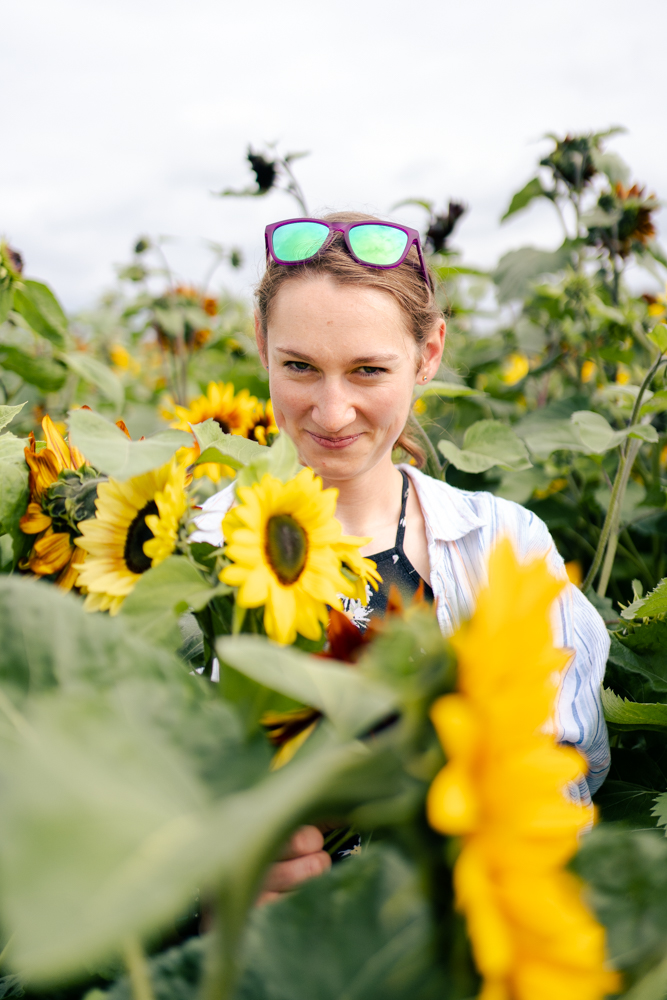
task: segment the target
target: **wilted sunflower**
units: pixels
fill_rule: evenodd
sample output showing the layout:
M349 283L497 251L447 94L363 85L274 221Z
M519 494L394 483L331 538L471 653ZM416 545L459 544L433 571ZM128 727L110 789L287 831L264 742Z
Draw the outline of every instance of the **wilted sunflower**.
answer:
M71 471L76 479L76 472L86 466L85 459L74 445L69 446L54 424L48 414L41 420L47 447L37 450L34 434L30 433L29 444L25 449L26 462L29 468L29 481L30 499L26 512L18 524L25 535L38 535L32 546L30 554L20 565L21 569L30 571L39 576L59 574L55 582L63 589L70 590L77 579L76 559L80 554L73 544L73 527L57 517L54 531L54 512L50 492L65 470Z
M480 593L473 617L451 639L458 659L458 693L438 698L430 714L449 762L434 779L427 797L428 822L439 832L462 837L462 847L453 871L457 907L464 912L476 962L484 981L479 1000L533 1000L537 997L567 997L571 1000L598 1000L617 989L616 977L605 968L604 931L584 904L581 885L564 867L577 850L578 836L593 819L593 808L567 800L564 788L585 773L585 763L573 748L558 746L544 728L553 713L558 674L568 662L568 650L554 648L549 615L553 601L564 585L550 574L543 560L520 566L509 541L502 542L489 559L489 586Z
M625 258L635 250L646 246L657 235L652 213L661 206L655 195L645 196L645 189L635 184L628 189L618 182L611 192L603 192L598 201L598 208L610 216L608 225L598 224L590 228L587 238L587 243L605 248L610 254L615 254Z
M123 482L111 479L99 486L96 504L96 516L80 524L81 537L76 539L76 545L86 553L85 560L80 567L78 585L88 592L84 606L87 611L109 610L111 615L117 614L124 600L133 589L142 574L168 557L175 549L181 519L187 510L188 502L185 490L186 466L173 459L160 468Z
M232 563L221 571L220 577L223 582L238 588L237 601L242 608L264 607L264 625L268 636L281 643L289 644L295 641L297 632L309 639L318 640L328 620L327 605L341 610L340 594L351 597L357 596L357 587L342 571L342 559L336 548L337 543L345 542L348 552L365 544L370 539L343 537L341 526L335 517L337 489L322 489L322 481L309 469L304 469L285 484L268 473L255 485L237 489L241 504L226 515L221 524L226 543L225 553Z

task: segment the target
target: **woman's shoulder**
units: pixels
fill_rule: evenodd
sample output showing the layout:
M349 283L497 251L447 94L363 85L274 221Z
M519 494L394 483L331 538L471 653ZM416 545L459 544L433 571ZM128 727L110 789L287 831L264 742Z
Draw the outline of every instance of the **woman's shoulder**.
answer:
M546 552L553 547L553 541L545 524L535 513L515 502L495 495L487 491L467 491L433 478L411 466L402 466L413 481L418 494L425 518L434 537L447 541L455 541L472 532L478 532L477 537L483 540L484 546L492 544L502 536L508 536L524 556Z
M189 539L196 542L206 542L217 547L221 546L224 540L222 532L222 520L233 504L235 499L234 483L230 483L226 488L210 497L202 504L200 512L194 519L196 529Z

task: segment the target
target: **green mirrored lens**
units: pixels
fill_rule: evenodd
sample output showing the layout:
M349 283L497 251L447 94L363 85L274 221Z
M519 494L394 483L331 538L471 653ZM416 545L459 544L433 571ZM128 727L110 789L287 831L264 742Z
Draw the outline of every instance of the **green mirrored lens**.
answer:
M322 224L314 222L296 222L284 224L273 232L273 248L275 256L283 261L290 262L305 260L313 256L323 245L329 233L328 227Z
M408 241L408 237L406 233L399 229L389 226L367 224L353 227L349 232L349 241L355 255L361 260L367 263L385 266L397 263L404 251Z

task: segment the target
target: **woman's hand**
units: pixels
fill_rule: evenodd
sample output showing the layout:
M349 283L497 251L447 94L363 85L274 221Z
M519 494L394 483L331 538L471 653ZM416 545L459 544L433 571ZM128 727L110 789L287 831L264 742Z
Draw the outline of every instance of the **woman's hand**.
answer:
M271 866L262 891L257 901L257 905L262 905L279 898L282 894L294 889L303 882L324 873L331 867L331 858L323 849L324 837L316 826L302 826L293 835L278 861Z

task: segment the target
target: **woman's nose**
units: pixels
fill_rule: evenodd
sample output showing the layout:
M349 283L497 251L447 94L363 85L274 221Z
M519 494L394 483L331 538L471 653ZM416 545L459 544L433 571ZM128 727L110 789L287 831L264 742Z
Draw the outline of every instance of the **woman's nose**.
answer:
M321 429L328 433L338 433L356 420L356 410L351 404L345 393L335 386L323 386L318 386L317 398L311 410L313 419Z

